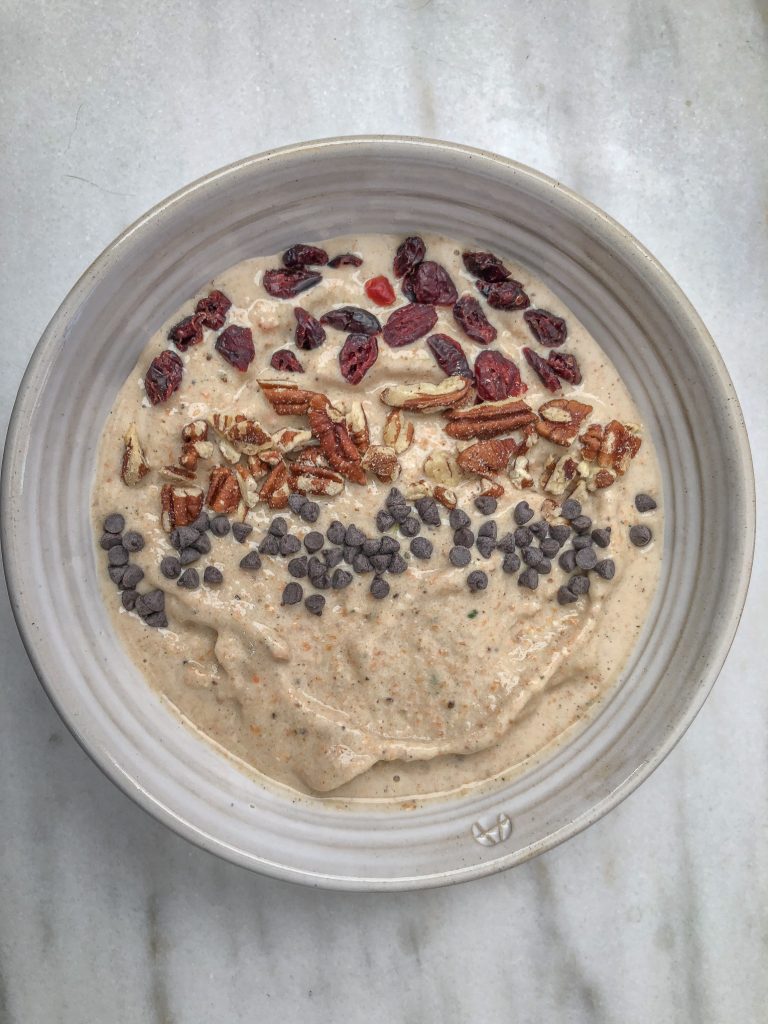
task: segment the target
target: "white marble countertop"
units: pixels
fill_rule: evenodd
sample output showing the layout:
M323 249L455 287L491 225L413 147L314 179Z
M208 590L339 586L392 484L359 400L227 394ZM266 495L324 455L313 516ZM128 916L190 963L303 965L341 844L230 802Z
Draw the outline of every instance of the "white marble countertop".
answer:
M0 429L4 433L18 381L42 329L79 273L126 224L181 184L234 159L298 139L376 131L442 137L492 149L538 167L586 195L624 223L664 262L696 305L722 350L747 414L762 499L768 474L765 314L768 302L766 13L764 3L733 0L562 3L395 0L285 4L276 1L184 2L0 2L0 296ZM514 871L460 887L404 896L357 896L311 891L251 875L192 847L139 810L98 771L67 733L38 684L12 622L4 589L0 598L0 1020L1 1024L244 1021L580 1022L725 1024L766 1020L768 935L767 738L766 534L762 530L749 602L733 650L711 698L684 740L651 779L621 807L572 842Z

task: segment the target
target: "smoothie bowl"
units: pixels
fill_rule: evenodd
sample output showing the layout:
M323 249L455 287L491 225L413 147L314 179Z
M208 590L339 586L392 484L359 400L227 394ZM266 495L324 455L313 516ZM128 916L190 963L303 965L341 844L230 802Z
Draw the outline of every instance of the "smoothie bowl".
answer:
M19 391L3 468L3 549L14 607L27 648L49 695L80 742L120 787L181 834L238 863L281 877L338 888L393 889L457 882L519 863L595 821L650 773L683 733L715 679L737 625L751 564L754 506L749 450L736 398L711 340L675 285L635 240L596 209L531 170L477 150L411 139L363 138L306 144L246 160L190 186L151 212L108 248L77 284L46 331ZM708 551L706 574L691 552Z

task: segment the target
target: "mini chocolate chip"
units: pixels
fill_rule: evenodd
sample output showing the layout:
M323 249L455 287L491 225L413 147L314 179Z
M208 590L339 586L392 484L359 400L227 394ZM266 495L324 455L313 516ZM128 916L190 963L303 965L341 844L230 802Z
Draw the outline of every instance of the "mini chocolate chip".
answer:
M123 566L127 564L129 559L129 555L125 548L120 544L109 549L108 554L108 564L111 566Z
M259 553L273 556L279 554L280 544L280 538L276 535L269 533L260 541L258 548Z
M480 570L474 570L467 575L467 584L471 592L475 592L485 590L488 584L488 578L486 573Z
M301 542L297 536L290 533L279 539L279 551L280 555L285 557L294 554L300 550L301 546Z
M194 544L198 539L200 535L198 531L189 526L178 527L171 531L169 538L172 546L177 550L181 550Z
M343 589L349 585L352 581L353 575L347 571L339 568L334 571L331 581L332 589Z
M495 521L490 521L481 525L478 531L478 537L489 538L495 541L497 537L497 525Z
M210 518L207 512L202 511L194 521L190 525L202 533L210 529Z
M549 524L544 520L539 520L531 525L530 529L534 536L540 540L541 540L547 537L549 533Z
M344 542L346 546L353 547L361 547L366 538L364 533L354 524L350 524L346 529Z
M304 578L307 574L307 559L306 555L291 559L288 563L287 568L290 575L296 578Z
M566 572L569 573L573 572L576 564L576 552L572 549L568 549L562 554L560 556L558 563L561 569Z
M537 589L539 582L539 575L535 568L530 567L522 572L518 578L518 585L525 588L533 590Z
M616 570L615 563L612 559L605 559L598 562L595 566L595 572L602 578L606 580L610 580L614 578Z
M319 616L322 615L325 604L325 597L319 594L313 594L306 598L304 602L305 607L311 614Z
M330 586L330 575L326 572L314 576L310 576L310 580L312 584L316 589L321 590L328 589Z
M483 558L490 558L496 546L495 541L490 537L485 536L477 538L476 547L478 551Z
M570 526L561 524L555 524L550 527L549 536L553 539L557 541L560 546L566 543L572 532Z
M323 553L323 556L326 566L330 569L334 568L339 565L343 558L343 550L337 547L335 548L326 548Z
M143 620L146 625L155 628L166 628L168 625L168 620L165 612L163 611L151 613L147 616Z
M587 593L590 588L590 581L588 575L573 575L569 581L568 586L573 593L580 596Z
M387 581L376 575L372 581L369 589L372 596L376 599L383 599L390 593L390 586Z
M196 550L202 554L210 553L211 549L211 539L205 534L201 534L197 540L192 546Z
M575 558L576 565L581 569L588 570L594 568L597 562L597 556L592 546L577 551Z
M318 503L307 500L302 506L299 513L302 520L308 523L315 523L319 517L320 511L320 507Z
M393 555L380 553L370 556L370 561L374 571L380 573L388 570Z
M579 551L584 548L592 546L593 542L592 538L588 533L575 536L572 542L573 549Z
M304 538L303 544L308 552L313 553L320 550L324 545L325 539L319 531L310 531Z
M289 507L293 512L298 514L306 503L308 499L303 495L297 493L293 493L289 496L288 503Z
M494 513L497 508L497 502L495 498L488 496L478 496L473 503L481 514L486 516Z
M210 529L213 534L218 537L226 536L230 531L231 528L230 523L227 517L223 515L218 515L211 520Z
M418 514L423 522L428 525L437 526L441 526L441 521L438 503L433 497L428 496L415 500L415 506Z
M530 567L534 568L540 564L544 557L540 549L530 546L522 549L522 559L524 563Z
M389 536L382 538L380 550L382 554L394 554L400 550L400 542L394 537Z
M240 568L249 571L255 571L261 569L261 559L258 551L252 550L242 558L239 564Z
M358 552L353 559L352 566L355 572L360 574L372 571L373 567L369 558L360 552Z
M657 503L653 497L645 493L638 493L635 498L635 506L638 512L643 513L657 509Z
M126 567L124 566L114 566L108 568L108 574L112 582L119 586L122 580Z
M343 549L343 557L345 562L351 564L354 558L359 552L360 549L356 547L352 547L346 544Z
M514 537L516 545L520 548L528 547L533 543L534 535L528 527L520 527L514 531Z
M469 564L471 560L471 553L468 547L462 546L454 546L449 553L449 559L452 564L457 567L463 567Z
M474 544L475 538L473 531L466 527L462 527L454 531L453 540L455 545L469 548Z
M403 535L410 538L415 536L420 532L421 524L418 518L410 514L400 525L400 530Z
M471 521L466 512L458 508L455 508L449 512L449 525L455 530L468 527Z
M138 591L133 589L122 590L121 598L122 606L128 611L133 611L139 596Z
M429 540L423 537L415 537L410 544L410 550L414 557L425 560L431 558L433 551L433 545Z
M327 567L325 561L313 554L308 560L307 567L308 574L310 578L322 575L325 572Z
M182 550L179 555L179 559L182 566L186 566L192 564L201 557L201 553L194 548L190 547Z
M160 566L160 570L163 576L169 579L177 579L181 572L181 564L179 559L174 556L165 556L161 561Z
M382 545L382 538L368 538L363 542L362 549L362 553L369 557L380 553Z
M591 518L585 515L580 515L571 520L571 527L579 534L584 534L591 530L592 526L592 522Z
M566 605L578 601L578 597L567 585L562 585L557 592L557 600L560 605Z
M125 569L120 585L122 589L135 589L144 577L144 572L139 566L133 565L128 565Z
M638 547L644 547L652 540L652 532L649 527L642 525L635 525L630 528L629 537L632 544ZM113 548L110 552L110 558L113 551L118 550Z
M114 547L123 545L121 536L114 534L104 533L100 540L101 549L108 550Z
M412 515L412 506L405 504L400 505L394 505L389 508L389 512L396 524L401 524Z
M581 505L576 499L567 499L562 505L561 510L561 514L563 518L570 520L574 519L581 515Z
M223 581L223 573L217 567L209 565L205 569L203 575L203 583L210 585L220 585Z
M502 564L503 571L510 574L516 572L520 567L521 562L519 556L513 552L509 552L505 554Z
M123 531L125 524L124 517L118 513L107 515L103 522L103 530L108 533L113 534L119 534Z
M535 514L526 501L520 501L515 507L513 514L514 521L519 527L529 522Z
M407 563L403 556L399 553L393 553L388 571L392 574L400 574L407 569Z
M405 500L405 499L402 493L399 489L393 487L390 490L385 500L385 506L390 507L393 505L402 504Z
M591 535L592 541L600 547L605 548L610 545L611 535L611 527L605 528L597 528L591 531Z
M159 589L154 589L141 596L141 601L146 613L153 612L158 612L164 610L165 606L165 594L163 590Z
M541 575L549 575L551 571L551 562L548 558L543 558L535 567L537 572Z
M285 585L282 595L281 602L282 606L298 604L303 600L303 589L299 583L291 582Z
M551 558L555 557L560 549L560 544L555 538L550 537L543 540L540 545L540 549L546 558Z
M390 529L394 525L395 521L391 514L386 509L382 509L377 513L376 520L377 529L383 533Z
M146 544L142 535L136 531L127 531L123 537L123 545L129 552L134 553L143 549Z
M345 543L346 530L343 524L337 520L333 520L326 531L326 536L329 542L335 545L341 545Z
M288 531L288 525L286 520L283 516L278 516L273 519L268 528L268 533L277 537L285 536Z
M504 553L509 553L514 552L516 545L515 535L511 533L507 533L500 538L497 543L497 548Z
M253 530L253 525L237 522L232 524L232 534L236 541L240 543L244 543L246 539L251 533Z

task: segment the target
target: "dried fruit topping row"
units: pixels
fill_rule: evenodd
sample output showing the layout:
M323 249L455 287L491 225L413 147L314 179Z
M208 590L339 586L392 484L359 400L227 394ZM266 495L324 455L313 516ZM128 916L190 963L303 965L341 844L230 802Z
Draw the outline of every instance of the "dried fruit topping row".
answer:
M499 352L495 351L482 351L476 358L474 368L478 398L487 401L499 401L506 398L521 396L528 388L523 382L517 365Z
M447 376L455 376L462 377L472 380L474 376L462 347L459 342L444 334L438 333L430 336L427 340L427 344L438 365Z
M374 314L358 307L350 306L344 306L329 311L320 318L320 323L340 331L371 335L375 335L381 331L381 324Z
M393 304L396 296L393 288L388 278L382 275L372 278L365 282L364 286L366 294L371 301L381 306L389 306Z
M312 350L320 346L326 339L326 333L319 321L303 308L296 306L293 311L297 324L294 337L297 348L304 350Z
M470 273L487 282L500 282L510 278L510 273L504 266L501 260L490 252L478 251L474 252L463 252L462 257L465 267Z
M505 311L523 309L530 305L530 299L523 289L522 284L516 280L510 279L497 283L489 283L482 281L477 282L478 289L486 298L489 304L493 308Z
M328 263L328 255L326 251L318 247L302 243L297 243L284 252L282 259L284 266L291 268L296 268L310 266L321 266Z
M459 326L469 338L481 344L488 344L494 341L498 335L496 329L487 319L478 299L470 295L463 295L455 304L453 308L453 316Z
M436 311L432 305L414 303L395 310L390 316L383 329L383 339L391 347L401 347L412 343L430 332L437 322L438 316Z
M318 284L322 279L320 273L298 267L285 269L271 269L265 272L263 282L265 290L273 297L285 299L293 298L300 293Z
M281 349L272 354L270 365L275 369L282 372L294 372L303 373L304 369L302 365L295 354L286 349Z
M565 352L550 352L548 359L549 365L560 378L574 385L580 384L582 380L582 376L578 362L576 358L573 354Z
M332 268L337 268L341 266L351 266L358 267L363 264L363 259L359 255L351 253L344 253L336 256L329 260L327 265Z
M219 330L224 324L228 312L232 304L229 298L219 290L212 290L208 296L199 300L196 306L196 312L202 325L214 330Z
M565 320L543 309L529 309L524 314L524 319L537 341L541 344L548 347L555 347L563 344L567 336L567 326Z
M396 252L393 263L393 271L396 277L400 278L411 272L424 259L426 252L426 247L422 238L418 236L409 236L401 243Z
M528 363L537 374L544 385L550 391L554 392L559 391L561 386L558 377L548 362L543 359L530 348L524 347L522 351Z
M376 337L358 333L349 335L339 353L339 363L343 377L351 384L355 385L360 383L369 369L374 365L378 356L378 345Z
M230 324L217 338L215 345L216 350L220 353L227 362L241 372L245 372L255 357L255 353L251 329Z
M167 400L178 388L181 382L183 373L183 363L178 355L168 349L151 361L145 379L145 389L151 403L155 405Z
M445 268L433 261L424 261L420 263L403 278L401 287L404 295L412 302L435 305L452 305L457 301L458 293L454 284Z

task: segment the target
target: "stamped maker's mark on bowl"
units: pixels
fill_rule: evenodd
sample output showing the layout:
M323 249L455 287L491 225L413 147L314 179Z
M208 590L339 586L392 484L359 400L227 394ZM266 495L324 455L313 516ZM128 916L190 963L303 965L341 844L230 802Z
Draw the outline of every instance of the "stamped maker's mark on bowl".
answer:
M471 828L471 833L474 839L483 846L493 846L505 841L509 838L512 832L512 824L507 815L503 813L498 813L495 824L489 828L485 829L480 822L474 822Z

